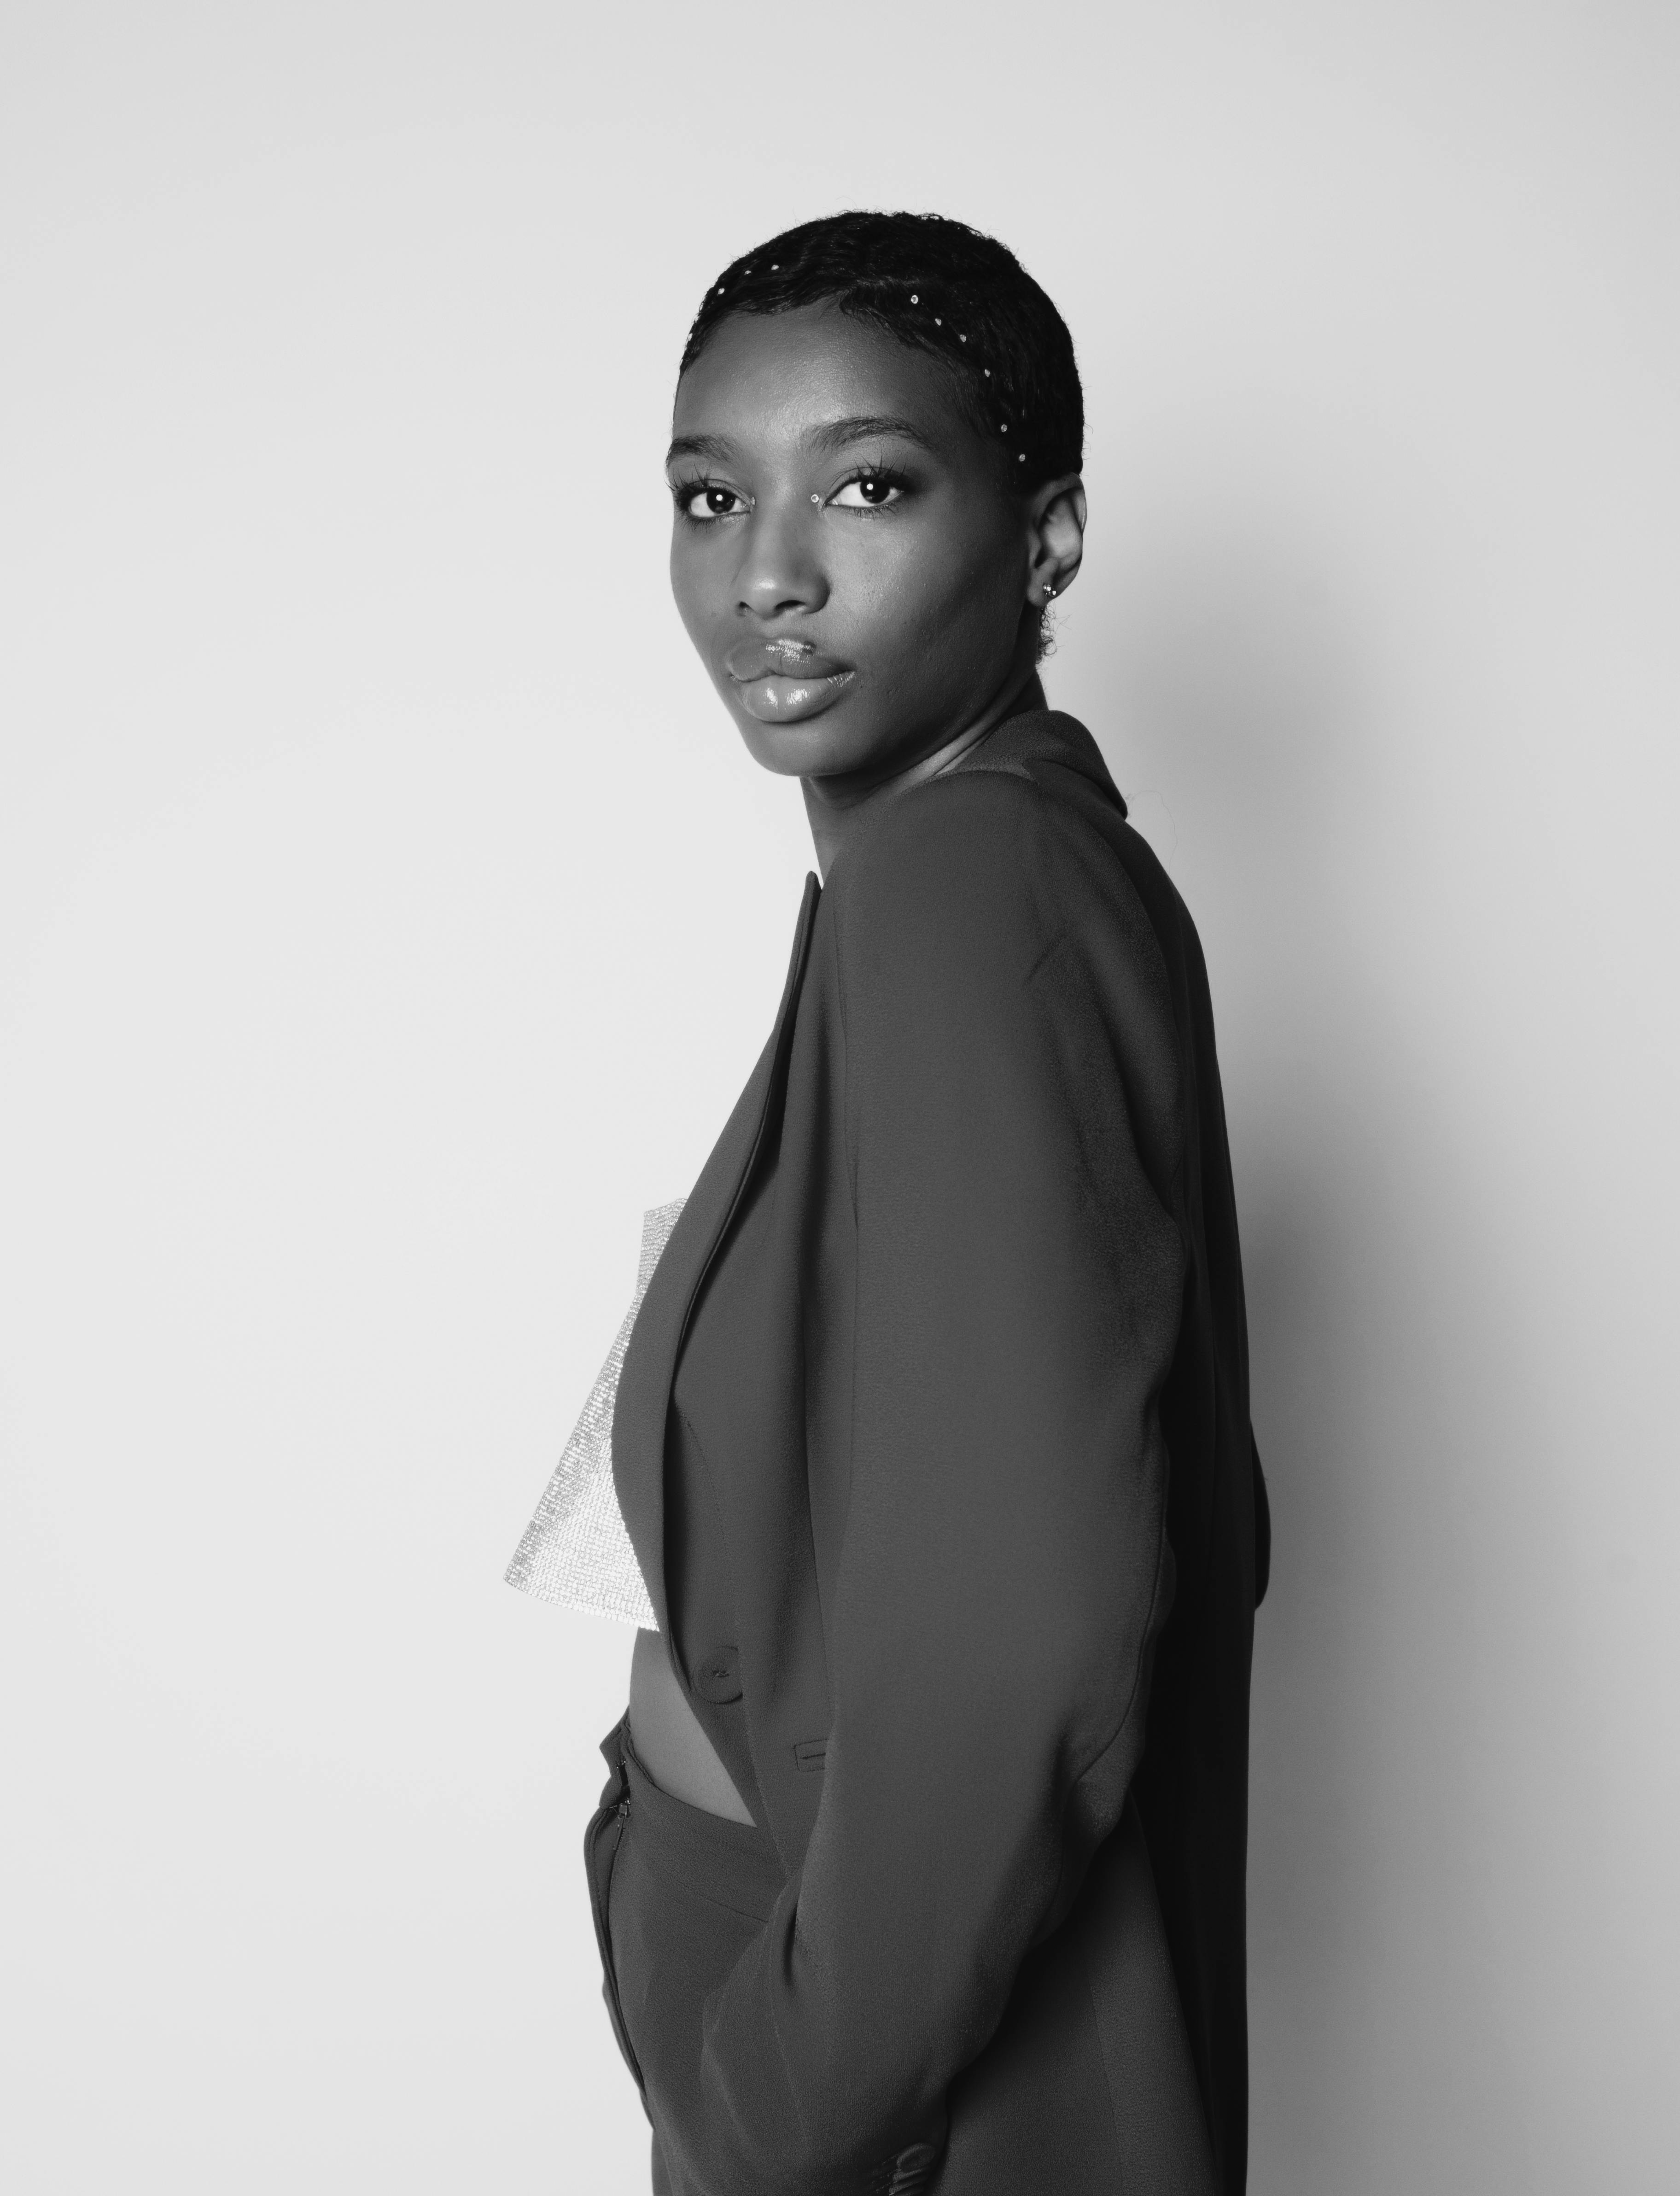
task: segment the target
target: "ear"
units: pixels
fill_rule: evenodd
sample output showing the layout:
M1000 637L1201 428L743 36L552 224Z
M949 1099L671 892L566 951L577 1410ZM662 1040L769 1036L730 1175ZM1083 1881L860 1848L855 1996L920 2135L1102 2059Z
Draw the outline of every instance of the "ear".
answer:
M1035 492L1028 507L1029 566L1027 575L1027 598L1030 607L1041 610L1067 588L1081 566L1088 505L1081 477L1071 474L1046 483Z

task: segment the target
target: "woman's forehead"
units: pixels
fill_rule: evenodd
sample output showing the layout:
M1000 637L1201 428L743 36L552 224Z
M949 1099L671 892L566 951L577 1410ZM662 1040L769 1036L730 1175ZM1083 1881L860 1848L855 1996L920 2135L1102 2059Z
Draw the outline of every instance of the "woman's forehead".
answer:
M673 410L673 433L678 444L693 441L804 444L823 442L841 423L874 422L876 433L895 431L937 448L977 439L950 372L939 361L828 304L771 315L737 315L721 324L701 355L679 379Z

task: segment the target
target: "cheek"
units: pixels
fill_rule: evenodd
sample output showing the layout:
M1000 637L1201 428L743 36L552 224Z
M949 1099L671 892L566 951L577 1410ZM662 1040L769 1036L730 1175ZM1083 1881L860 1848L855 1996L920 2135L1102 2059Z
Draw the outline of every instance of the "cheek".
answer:
M995 633L1000 649L1013 648L1018 616L1016 564L1013 539L979 523L967 529L897 529L887 541L859 545L875 552L857 558L852 597L867 618L871 636L885 656L943 656L984 650L986 636Z
M702 552L712 545L698 542L685 531L673 532L669 559L671 592L682 621L691 639L699 646L717 619L715 558L707 558Z

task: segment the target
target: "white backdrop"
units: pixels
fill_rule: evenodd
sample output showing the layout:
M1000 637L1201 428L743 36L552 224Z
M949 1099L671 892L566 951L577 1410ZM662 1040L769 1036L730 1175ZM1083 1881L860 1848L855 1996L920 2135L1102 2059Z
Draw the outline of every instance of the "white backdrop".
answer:
M1093 534L1048 683L1093 729L1201 922L1220 1019L1278 1552L1256 1659L1251 1871L1254 2174L1258 2196L1672 2189L1680 2031L1677 1841L1675 862L1680 18L1652 0L1236 7L860 5L789 19L743 8L9 3L0 25L0 1392L5 2020L0 2179L19 2192L500 2192L645 2188L645 2127L603 2014L579 1846L627 1676L629 1631L525 1603L499 1576L629 1296L640 1209L688 1188L769 1026L809 852L796 789L756 774L688 652L666 592L662 441L683 330L714 269L774 228L850 202L940 208L1002 234L1073 326L1088 391Z

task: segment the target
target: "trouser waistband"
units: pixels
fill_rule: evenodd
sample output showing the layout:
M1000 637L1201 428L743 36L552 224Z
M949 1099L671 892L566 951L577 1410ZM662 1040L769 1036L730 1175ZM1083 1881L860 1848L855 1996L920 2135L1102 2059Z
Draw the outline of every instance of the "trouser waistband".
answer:
M738 1823L678 1800L655 1783L635 1750L626 1715L620 1731L629 1808L627 1823L651 1873L759 1922L767 1921L788 1878L771 1838L756 1824Z

